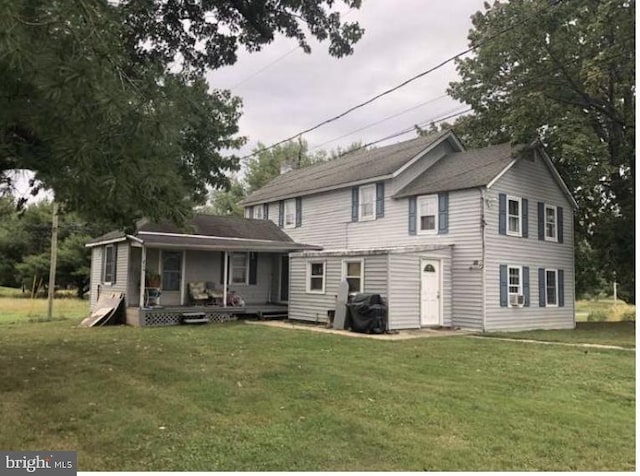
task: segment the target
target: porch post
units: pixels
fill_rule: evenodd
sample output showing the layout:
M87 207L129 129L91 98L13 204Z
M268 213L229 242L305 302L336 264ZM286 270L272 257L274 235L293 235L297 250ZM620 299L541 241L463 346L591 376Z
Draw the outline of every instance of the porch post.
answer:
M139 306L140 308L144 307L145 282L146 270L146 247L143 245L141 249L141 260L140 283L140 287Z
M185 285L186 260L186 250L183 250L182 255L181 277L180 290L180 306L184 305Z
M227 307L227 300L228 278L228 253L226 250L224 253L224 262L223 267L224 271L223 276L223 307Z

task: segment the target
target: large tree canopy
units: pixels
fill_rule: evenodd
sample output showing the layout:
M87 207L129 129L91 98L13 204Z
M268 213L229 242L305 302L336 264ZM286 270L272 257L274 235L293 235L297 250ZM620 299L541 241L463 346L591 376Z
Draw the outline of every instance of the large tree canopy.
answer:
M472 106L474 114L457 121L455 129L470 146L478 146L507 141L525 143L540 137L580 205L576 216L577 268L578 277L600 269L609 280L615 270L627 296L634 299L635 277L635 239L634 235L635 193L635 2L627 0L568 0L551 2L547 0L512 0L507 3L495 2L474 16L469 41L477 47L472 57L457 61L461 80L450 86L452 96Z
M92 219L126 226L143 216L181 221L191 210L194 203L203 203L209 187L222 188L229 186L228 173L238 169L237 157L225 154L245 143L237 134L241 102L227 91L210 90L204 79L204 70L234 63L239 45L254 51L271 42L277 33L296 39L308 51L303 25L309 28L306 34L329 42L329 52L337 57L348 53L363 33L358 24L342 24L331 0L314 2L225 0L221 1L139 0L112 2L105 0L81 0L67 1L33 0L24 1L0 0L0 188L11 188L11 169L32 170L38 185L53 190L56 200ZM358 8L361 0L343 0L348 7Z

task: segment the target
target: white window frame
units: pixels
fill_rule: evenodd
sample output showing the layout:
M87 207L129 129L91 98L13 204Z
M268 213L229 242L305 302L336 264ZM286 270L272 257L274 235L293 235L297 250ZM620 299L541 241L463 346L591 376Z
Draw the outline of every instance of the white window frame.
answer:
M545 299L545 307L558 307L559 298L558 279L558 269L545 269L545 281L544 285ZM548 281L548 273L554 272L555 282L555 304L549 304Z
M522 237L522 226L523 222L522 213L522 198L508 195L506 201L506 235L513 236ZM518 216L517 214L518 222L518 231L510 231L510 217L515 217L515 215L510 215L509 210L510 212L509 204L511 201L518 202Z
M358 198L358 221L370 221L376 219L376 184L370 184L368 185L360 186L358 190L359 197ZM365 192L371 190L371 198L372 196L371 205L372 213L369 215L364 215L363 210L363 206L365 203L363 199Z
M295 228L297 219L296 212L296 199L289 199L285 200L283 210L284 215L283 220L283 224L284 228L290 229L291 228ZM287 217L288 215L292 216L292 223L287 223Z
M344 259L342 262L342 274L341 281L342 281L348 278L360 278L360 289L356 291L350 291L350 294L360 293L364 292L364 259ZM360 263L360 276L350 276L347 274L348 270L348 263Z
M311 260L307 262L306 285L306 292L310 294L325 294L326 284L326 268L327 264L326 261L320 260ZM311 289L311 277L317 278L322 277L322 290L315 289ZM322 276L316 275L311 276L312 268L313 264L322 264Z
M260 220L264 219L263 212L264 206L261 204L254 206L253 214L253 218L256 219L260 219Z
M229 253L229 257L230 255L229 264L229 285L235 285L233 286L242 285L248 285L249 281L249 252L233 252ZM234 274L234 261L233 257L237 255L244 255L245 259L245 263L244 267L245 271L244 282L233 282Z
M250 218L253 207L254 206L249 206L244 208L245 211L244 216L246 218Z
M557 242L558 238L558 211L556 206L549 205L545 204L544 207L544 218L543 222L544 230L544 235L545 241ZM554 214L554 235L550 237L547 233L547 210L553 210Z
M118 246L114 244L104 246L104 250L103 261L104 259L102 274L102 283L107 285L111 285L116 282L117 263L117 259L116 246ZM107 262L107 251L110 247L112 250L112 257L113 258L112 265L112 273L111 280L107 281L106 282Z
M508 307L514 308L523 307L524 301L522 305L513 305L511 302L511 296L516 294L516 296L520 295L524 296L523 279L523 267L518 265L507 265L507 303ZM509 272L513 269L518 269L518 292L516 293L511 292L511 288L512 286L510 280L511 273Z
M437 234L439 225L438 221L439 221L438 195L427 195L418 197L417 202L417 233L419 234L426 235ZM434 230L422 229L422 222L421 218L428 215L423 215L421 210L424 204L425 207L429 202L433 202L435 211L434 216Z

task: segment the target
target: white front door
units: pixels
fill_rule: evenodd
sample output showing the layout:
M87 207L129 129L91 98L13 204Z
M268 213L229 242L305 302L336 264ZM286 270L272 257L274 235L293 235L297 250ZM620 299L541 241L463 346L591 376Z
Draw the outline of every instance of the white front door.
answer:
M440 325L440 260L422 259L421 262L421 326L433 326Z

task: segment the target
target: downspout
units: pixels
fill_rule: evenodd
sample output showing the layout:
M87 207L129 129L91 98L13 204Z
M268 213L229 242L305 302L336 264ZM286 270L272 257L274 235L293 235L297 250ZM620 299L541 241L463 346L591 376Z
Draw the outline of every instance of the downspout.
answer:
M482 187L480 188L481 204L480 229L481 233L481 258L480 267L482 275L481 278L482 304L482 331L486 332L486 278L485 259L486 251L485 238L486 220L485 216L486 194L486 189Z

